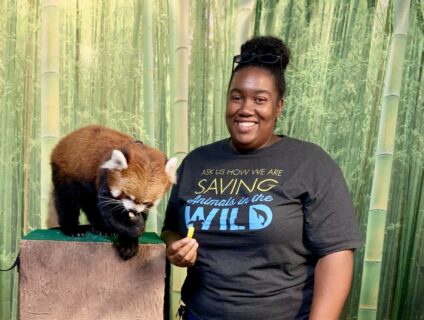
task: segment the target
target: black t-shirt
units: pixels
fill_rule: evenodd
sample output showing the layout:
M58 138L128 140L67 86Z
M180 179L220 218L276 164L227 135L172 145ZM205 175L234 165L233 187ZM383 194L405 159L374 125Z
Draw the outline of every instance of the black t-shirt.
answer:
M314 270L318 257L334 252L362 246L362 239L357 229L352 201L342 174L335 162L320 148L313 144L285 136L272 145L243 155L231 148L228 139L198 148L187 155L178 171L178 180L171 193L163 229L178 231L182 237L186 236L188 225L195 225L195 236L199 244L198 256L194 267L188 268L187 276L182 291L182 300L199 318L204 320L233 319L307 319L312 301Z

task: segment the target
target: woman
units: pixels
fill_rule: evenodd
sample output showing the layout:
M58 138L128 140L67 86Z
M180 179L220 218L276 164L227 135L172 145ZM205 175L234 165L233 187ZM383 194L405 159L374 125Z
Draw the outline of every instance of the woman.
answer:
M233 70L229 85L226 114L226 122L230 138L198 148L187 155L179 169L178 184L173 188L167 209L162 236L167 246L166 256L173 265L189 268L182 290L182 299L187 309L187 319L215 320L220 319L338 319L350 287L353 261L353 249L363 245L356 227L353 205L340 169L330 157L318 146L285 136L274 135L275 124L282 111L285 86L284 72L289 60L289 51L282 41L273 37L257 37L246 42L241 48L241 54L234 57ZM194 238L185 237L189 225L195 226Z

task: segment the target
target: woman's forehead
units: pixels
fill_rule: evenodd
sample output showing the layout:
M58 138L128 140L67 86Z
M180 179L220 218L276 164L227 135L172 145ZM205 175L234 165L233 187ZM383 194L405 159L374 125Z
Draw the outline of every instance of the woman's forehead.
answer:
M256 67L248 67L238 70L234 75L230 87L230 92L235 90L242 91L246 90L261 91L270 93L274 93L275 89L274 78L272 74L267 70L262 68Z

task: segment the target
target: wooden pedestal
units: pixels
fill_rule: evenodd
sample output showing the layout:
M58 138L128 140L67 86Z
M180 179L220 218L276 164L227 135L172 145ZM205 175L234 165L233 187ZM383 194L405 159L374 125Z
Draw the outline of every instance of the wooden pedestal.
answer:
M139 253L129 261L122 261L117 254L110 240L106 237L89 234L84 238L65 237L58 229L35 230L22 239L20 245L20 257L21 261L19 277L19 312L20 320L45 320L49 319L72 320L98 319L105 320L142 320L163 319L165 264L165 246L155 233L146 233L140 238Z

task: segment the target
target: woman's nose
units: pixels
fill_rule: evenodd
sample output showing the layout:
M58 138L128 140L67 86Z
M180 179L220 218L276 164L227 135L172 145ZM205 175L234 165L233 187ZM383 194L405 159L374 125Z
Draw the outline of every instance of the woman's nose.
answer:
M248 100L245 100L241 105L239 110L239 114L244 115L250 115L254 113L254 108L253 103Z

